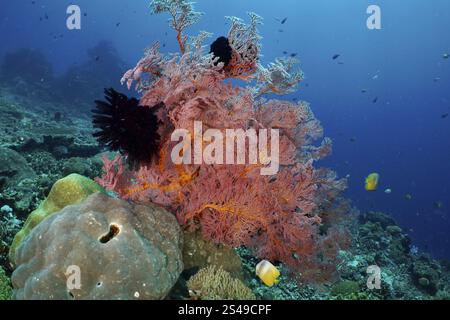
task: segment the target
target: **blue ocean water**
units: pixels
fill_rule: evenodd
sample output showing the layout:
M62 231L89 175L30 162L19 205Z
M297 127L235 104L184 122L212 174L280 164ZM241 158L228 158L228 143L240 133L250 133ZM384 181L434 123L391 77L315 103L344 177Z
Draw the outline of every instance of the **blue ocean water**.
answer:
M391 214L408 233L419 248L440 258L450 258L450 117L445 117L450 111L450 59L444 59L443 54L450 52L450 2L446 0L407 0L390 1L282 0L278 1L260 0L198 0L195 8L206 13L200 23L188 30L191 35L203 30L213 32L215 36L225 35L228 30L224 16L237 16L245 18L248 11L256 12L264 18L264 24L260 29L263 36L263 63L268 63L285 52L298 55L306 78L298 92L284 98L291 99L296 98L310 102L314 112L325 128L325 134L334 140L334 153L320 165L332 167L343 177L349 174L349 188L346 194L362 212L369 210L381 211ZM149 0L122 1L118 0L77 0L73 1L39 0L2 1L0 13L0 55L18 48L32 48L41 50L52 63L56 72L61 74L71 66L87 60L86 51L102 40L111 41L128 67L133 67L145 48L158 39L167 52L178 50L173 31L168 28L166 15L150 16ZM71 4L80 5L83 14L81 30L69 31L66 27L66 9ZM382 13L382 30L369 30L366 26L366 8L372 4L380 6ZM364 177L373 172L378 172L381 178L378 192L367 193L364 189ZM383 191L388 188L393 191L389 195ZM118 87L121 74L116 74ZM338 59L331 58L339 53Z

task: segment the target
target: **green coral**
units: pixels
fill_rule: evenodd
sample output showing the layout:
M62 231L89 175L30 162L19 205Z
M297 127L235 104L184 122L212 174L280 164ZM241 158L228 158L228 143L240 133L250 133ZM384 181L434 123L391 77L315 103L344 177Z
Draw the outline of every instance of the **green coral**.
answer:
M332 289L331 294L334 296L338 296L342 297L351 296L358 293L360 291L360 287L358 283L354 281L346 280L344 280L334 285Z
M10 299L12 294L12 290L10 280L6 275L3 269L0 266L0 300L8 300Z
M441 276L441 271L439 265L434 261L427 256L422 256L415 260L412 269L412 276L414 281L418 288L426 292L431 295L435 295L437 293Z
M76 174L72 174L57 181L53 186L46 200L43 201L39 207L30 214L21 231L18 232L14 239L10 249L9 255L10 261L14 264L14 258L16 250L19 246L24 238L28 235L33 228L48 217L69 205L81 203L83 201L90 195L94 193L100 192L104 193L105 191L102 187L92 180L83 176Z

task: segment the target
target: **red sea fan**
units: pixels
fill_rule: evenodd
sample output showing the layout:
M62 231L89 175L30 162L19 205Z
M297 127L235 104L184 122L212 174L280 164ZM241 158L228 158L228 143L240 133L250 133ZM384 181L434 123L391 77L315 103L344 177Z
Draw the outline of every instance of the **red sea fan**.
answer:
M324 134L322 128L306 102L296 104L286 101L261 99L260 95L271 91L278 94L291 91L301 79L300 73L288 73L293 65L277 62L266 69L259 65L260 39L256 29L261 19L252 13L249 26L236 18L232 18L232 27L228 39L234 55L226 66L211 55L202 55L201 46L183 42L181 54L165 58L158 51L156 46L152 47L134 69L127 72L122 80L130 87L135 80L142 93L141 105L150 107L159 104L164 107L158 112L160 126L161 146L158 157L137 169L126 169L119 158L113 161L105 160L105 177L99 181L109 189L115 191L123 198L145 203L150 202L163 206L177 215L179 223L189 229L200 229L206 239L234 247L245 246L252 249L258 257L285 263L302 273L304 279L329 278L336 264L337 252L348 238L338 225L332 225L323 230L324 218L329 223L332 210L345 186L345 181L337 179L333 171L314 168L315 162L331 153L331 140L325 138L320 146L312 144ZM204 132L211 127L223 133L227 129L278 129L280 140L279 173L273 176L260 175L261 164L229 165L175 165L171 159L171 151L176 143L170 140L173 129L184 129L193 134L194 121L202 121ZM230 77L249 80L254 78L256 87L240 87L224 80ZM154 2L174 5L186 3L182 0L175 1L165 0ZM182 8L193 10L191 5Z
M113 190L121 195L124 195L126 191L125 190L129 188L130 179L129 178L129 171L127 170L126 163L125 159L121 156L116 156L112 161L106 156L102 157L103 163L103 169L104 173L103 177L95 179L97 182L105 188L109 190Z

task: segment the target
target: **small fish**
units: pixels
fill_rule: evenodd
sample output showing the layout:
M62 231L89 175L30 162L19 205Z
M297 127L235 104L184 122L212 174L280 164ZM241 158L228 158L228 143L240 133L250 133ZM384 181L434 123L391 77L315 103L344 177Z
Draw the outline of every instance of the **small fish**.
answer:
M338 59L340 56L340 54L336 54L331 58L334 60Z
M443 55L443 59L449 59L450 55L448 53L444 53Z
M279 279L280 273L279 271L273 264L266 260L264 260L257 264L256 269L256 274L262 281L265 285L271 287L279 283Z
M116 22L116 27L119 27L121 23L119 21L117 24Z
M437 202L433 202L435 203L433 204L436 209L442 209L443 207L443 202L439 201L435 201Z
M391 194L392 193L392 189L389 188L385 190L386 195L387 194Z
M285 31L283 29L279 29L278 31L279 33L283 33Z
M442 79L439 77L437 77L433 79L434 82L438 82Z
M290 56L291 57L293 58L297 56L299 54L295 53L291 53Z
M46 14L48 13L45 13L45 19L48 20L49 18L50 17Z
M95 61L99 62L98 61L100 60L100 56L96 56Z
M372 101L374 104L377 103L378 99L378 97L375 97L373 101Z
M286 55L289 53L287 51L283 51L283 54Z
M377 74L373 76L372 79L373 80L377 80L379 77L379 75Z
M353 143L357 141L356 137L351 137L350 139L350 143L351 142Z
M379 181L379 177L380 177L378 173L371 173L365 180L365 187L366 191L376 191L378 186Z
M441 117L443 119L447 118L449 115L449 113L444 113L446 114L442 114Z
M287 17L285 18L281 21L281 24L285 24L287 22L288 18Z
M367 89L362 89L361 92L363 93L367 93Z
M88 14L86 13L83 14L86 18Z
M338 62L339 65L344 65L344 62Z
M406 200L411 201L413 198L414 197L410 194L406 194L405 197Z

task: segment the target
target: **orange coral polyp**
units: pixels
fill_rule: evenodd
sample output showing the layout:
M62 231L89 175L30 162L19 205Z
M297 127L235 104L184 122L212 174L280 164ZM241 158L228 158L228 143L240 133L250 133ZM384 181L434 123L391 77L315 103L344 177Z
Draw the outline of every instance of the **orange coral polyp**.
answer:
M166 185L152 184L144 182L140 186L133 188L128 189L125 194L128 198L134 194L138 194L150 189L158 189L164 192L172 192L180 189L194 180L197 174L197 170L193 173L188 173L181 168L181 166L177 166L179 174L178 179ZM142 180L144 179L139 179Z
M232 58L228 65L224 70L227 78L235 78L240 79L245 81L249 81L254 78L257 71L257 60L249 61L241 58L239 53L234 50L233 49Z

